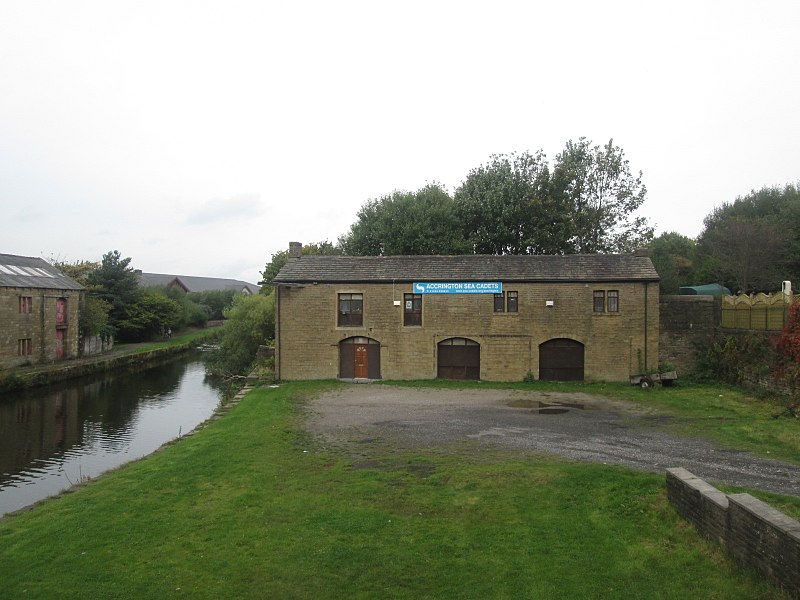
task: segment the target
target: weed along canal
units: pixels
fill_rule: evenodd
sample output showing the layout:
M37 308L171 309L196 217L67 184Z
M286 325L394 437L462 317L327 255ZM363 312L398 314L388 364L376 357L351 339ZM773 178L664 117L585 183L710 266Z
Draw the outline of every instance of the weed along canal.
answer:
M200 353L192 353L166 364L134 373L108 374L25 391L0 395L0 516L19 509L132 460L148 455L165 443L186 434L210 416L222 397L222 390L207 379Z

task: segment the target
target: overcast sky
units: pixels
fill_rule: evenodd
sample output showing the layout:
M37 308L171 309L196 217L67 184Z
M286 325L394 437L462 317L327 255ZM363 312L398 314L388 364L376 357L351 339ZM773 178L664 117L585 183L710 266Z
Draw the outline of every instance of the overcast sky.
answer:
M333 241L347 230L363 202L399 189L414 190L436 180L452 192L473 168L487 162L492 154L542 149L551 161L568 140L585 136L599 144L614 138L649 189L642 211L660 232L673 230L695 237L711 209L753 189L799 181L800 172L800 1L529 2L385 2L149 1L0 0L0 252L66 260L95 260L115 248L144 271L234 278L257 282L269 256L292 242Z

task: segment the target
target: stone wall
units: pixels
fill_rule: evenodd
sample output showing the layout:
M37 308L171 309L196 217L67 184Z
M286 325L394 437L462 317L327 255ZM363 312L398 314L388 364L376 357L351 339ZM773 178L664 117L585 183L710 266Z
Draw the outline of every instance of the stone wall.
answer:
M42 363L56 361L56 302L60 299L66 299L67 317L62 358L69 358L78 356L78 314L81 292L73 290L64 290L29 288L0 288L0 366L14 366L31 363ZM31 339L32 353L26 356L19 356L19 339ZM20 311L20 297L31 297L32 311L26 314Z
M697 351L696 346L720 329L721 321L721 312L720 299L712 296L684 295L666 295L660 297L659 308L660 321L659 348L659 362L672 364L680 373L687 373L693 369Z
M793 598L800 598L800 523L761 501L748 494L738 494L726 495L683 468L667 469L667 490L668 498L682 516L694 524L700 533L718 543L738 562L757 571L768 580L784 589Z
M105 338L99 335L91 336L84 338L82 352L81 356L91 356L101 354L109 351L113 349L114 343L113 337Z
M437 343L452 337L465 337L480 343L480 379L520 381L530 369L538 379L540 344L553 338L569 338L585 344L584 371L586 379L627 381L631 374L637 372L639 359L647 356L648 370L656 367L658 359L658 283L602 283L504 284L505 291L518 291L519 304L517 313L494 313L492 294L458 295L423 295L422 326L403 326L403 294L412 292L412 284L318 284L278 287L277 366L280 379L318 379L339 377L339 342L353 336L367 337L380 342L381 377L385 379L431 379L437 377ZM341 327L337 325L337 298L340 293L363 293L363 324L359 327ZM593 290L619 290L619 313L593 313Z

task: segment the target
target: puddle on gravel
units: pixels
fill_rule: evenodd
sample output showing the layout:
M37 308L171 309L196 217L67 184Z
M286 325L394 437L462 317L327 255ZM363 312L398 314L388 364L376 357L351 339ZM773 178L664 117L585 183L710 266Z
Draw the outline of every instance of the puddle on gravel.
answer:
M532 412L536 412L540 414L563 414L575 410L593 410L595 407L578 403L560 402L545 402L527 399L516 399L507 403L507 406L514 408L521 408L532 409Z

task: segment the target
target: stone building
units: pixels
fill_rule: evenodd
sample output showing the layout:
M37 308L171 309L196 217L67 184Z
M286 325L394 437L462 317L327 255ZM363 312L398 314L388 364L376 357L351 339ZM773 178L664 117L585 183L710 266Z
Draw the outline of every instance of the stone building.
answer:
M519 381L529 372L541 380L627 380L631 374L655 370L658 364L659 324L659 278L648 256L624 255L515 256L398 256L378 257L300 256L300 244L292 244L289 260L272 282L276 285L276 375L283 380L336 378L395 379L419 379L444 378Z
M73 280L65 276L42 259L0 253L0 368L32 363L50 362L77 356L79 339L78 314L83 288Z

